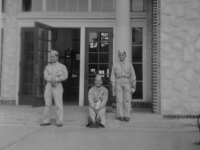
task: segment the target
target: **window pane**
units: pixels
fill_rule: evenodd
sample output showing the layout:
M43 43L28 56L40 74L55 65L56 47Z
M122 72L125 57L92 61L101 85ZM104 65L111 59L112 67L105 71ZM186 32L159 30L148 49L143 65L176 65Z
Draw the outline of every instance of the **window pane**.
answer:
M136 89L135 93L132 94L132 99L141 99L142 101L143 97L143 82L137 82L136 85Z
M99 54L99 63L108 63L109 59L109 53L101 53L103 54Z
M68 0L68 12L77 12L77 3L78 5L77 1L78 0Z
M43 1L41 0L32 0L32 11L42 11L43 7Z
M41 86L37 86L37 96L43 96L44 92L44 85L39 85Z
M103 9L102 7L102 12L113 12L114 11L113 8L113 0L102 0L103 7L102 5Z
M89 56L89 63L98 63L98 54L96 54L90 53Z
M132 62L142 62L142 46L133 46L132 49Z
M57 11L60 12L66 12L66 0L57 0Z
M30 84L28 85L33 84L33 74L24 74L22 75L23 77L22 84L25 85Z
M79 7L78 5L79 9L79 12L88 12L88 0L79 0Z
M32 87L34 86L30 85L23 85L22 90L22 95L32 95Z
M101 12L101 0L92 0L92 12Z
M54 0L46 0L46 11L54 11L52 12L56 11L56 1Z
M136 80L143 80L143 70L142 72L143 68L142 70L142 64L133 64L133 65L135 72L136 76Z
M135 45L142 45L143 43L143 35L142 37L143 33L143 28L133 28L132 31L132 44Z
M99 72L97 72L98 70L98 65L96 64L89 64L89 69L88 67L89 71L88 69L89 74L95 74Z
M139 12L144 11L143 2L143 0L131 0L132 4L131 5L131 11L137 11L135 12L141 11Z
M23 0L22 3L22 11L27 12L31 11L32 4L32 0Z

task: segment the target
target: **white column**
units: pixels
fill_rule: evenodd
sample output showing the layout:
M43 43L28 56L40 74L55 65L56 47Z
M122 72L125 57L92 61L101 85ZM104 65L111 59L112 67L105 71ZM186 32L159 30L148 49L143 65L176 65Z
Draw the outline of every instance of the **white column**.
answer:
M85 69L84 71L85 65L84 67L85 63L85 27L81 27L81 35L80 46L81 44L80 49L80 73L79 88L79 106L83 106L84 104L84 90L85 74Z
M115 54L118 55L117 51L120 49L121 49L125 50L127 55L126 60L130 62L131 60L131 34L130 17L130 0L116 0L116 22L115 35L116 47L115 45L116 50ZM115 58L118 60L117 55Z

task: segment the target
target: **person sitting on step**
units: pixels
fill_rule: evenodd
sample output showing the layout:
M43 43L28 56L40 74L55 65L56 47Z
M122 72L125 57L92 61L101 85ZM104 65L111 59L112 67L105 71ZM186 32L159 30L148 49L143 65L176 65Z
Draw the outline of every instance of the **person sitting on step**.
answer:
M102 78L101 76L97 74L95 78L95 86L90 89L88 94L89 104L89 114L87 127L94 128L105 127L105 121L106 105L108 98L108 90L103 86L102 85L103 83Z

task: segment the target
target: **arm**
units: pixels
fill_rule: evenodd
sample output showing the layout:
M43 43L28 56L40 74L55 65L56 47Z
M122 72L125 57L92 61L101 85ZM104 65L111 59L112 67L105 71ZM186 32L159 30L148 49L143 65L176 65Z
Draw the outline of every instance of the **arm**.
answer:
M46 65L44 72L44 78L45 80L50 82L52 78L51 77L49 72L47 68L49 67L47 66Z
M112 88L113 91L115 88L115 79L116 81L115 72L114 66L113 64L111 75L111 80L110 78L113 90Z
M106 106L106 105L108 98L108 91L105 87L103 94L103 99L101 104L100 109Z
M56 77L55 81L56 79L56 83L57 82L63 81L67 79L68 77L68 73L67 69L63 64L62 69L62 75L58 77Z
M94 107L94 103L93 98L94 100L93 91L94 90L90 89L88 95L89 104L93 109Z

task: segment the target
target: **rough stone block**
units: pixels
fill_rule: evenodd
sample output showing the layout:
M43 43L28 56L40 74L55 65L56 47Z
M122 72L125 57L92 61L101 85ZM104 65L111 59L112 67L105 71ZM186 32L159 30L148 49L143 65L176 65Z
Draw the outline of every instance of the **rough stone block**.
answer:
M191 62L194 58L193 57L186 47L183 49L184 53L183 58L184 62Z
M195 49L200 52L200 38L198 38L195 43L194 46Z
M171 15L169 20L169 24L174 27L179 27L181 25L181 21L179 17L178 19L175 15Z
M188 80L186 81L191 81L194 75L194 72L192 68L189 68L184 71L182 77L183 75L184 79Z
M165 72L165 77L166 79L170 79L170 80L174 79L175 73L174 71L170 69L166 69Z
M181 18L179 17L183 17L187 14L186 13L184 6L182 4L178 3L178 4L174 6L174 9L176 17Z
M161 27L161 31L166 34L169 35L170 35L175 32L175 28L169 25L165 24L164 23Z
M189 0L179 0L180 3L189 3L191 1Z
M171 44L167 43L163 45L162 44L162 49L163 49L165 53L169 53L173 51L173 48L169 45Z
M179 72L183 70L183 62L179 61L175 61L172 63L173 69L175 72Z
M172 87L170 86L162 90L162 92L161 97L165 99L168 99L172 97Z
M171 88L172 86L172 80L168 80L165 79L161 80L161 85L164 91L165 88Z
M169 40L170 38L170 36L162 32L161 33L161 42L165 42Z
M183 46L183 42L180 41L182 40L177 40L175 39L172 43L172 48L175 50L182 50Z
M165 4L171 4L177 1L173 0L164 0Z
M187 83L186 80L181 77L178 77L175 81L174 87L177 91L181 92L183 90L184 86L186 86Z
M198 84L198 83L197 81L193 87L192 87L190 92L190 96L194 98L199 98L200 96L200 90Z
M173 51L171 52L166 55L166 58L173 61L176 60L177 54L177 52L175 51Z
M194 0L192 1L188 4L190 9L194 10L195 9L199 8L200 4L200 2L198 0Z
M172 14L172 7L169 5L165 5L161 12L165 15L169 15L168 16Z
M186 13L186 19L196 21L194 20L199 18L199 14L198 16L197 12L193 11L189 11L187 15Z
M161 59L161 67L165 68L169 68L171 65L171 61L170 61L166 59Z

